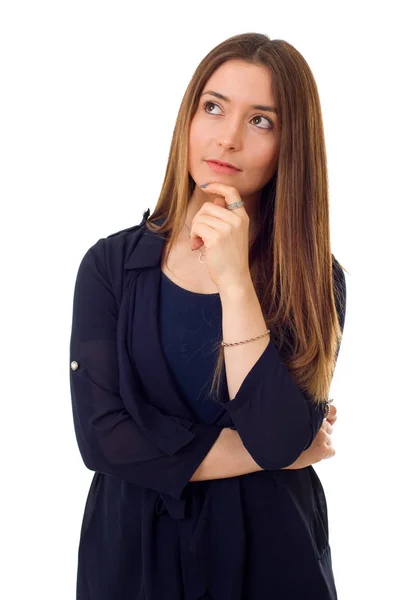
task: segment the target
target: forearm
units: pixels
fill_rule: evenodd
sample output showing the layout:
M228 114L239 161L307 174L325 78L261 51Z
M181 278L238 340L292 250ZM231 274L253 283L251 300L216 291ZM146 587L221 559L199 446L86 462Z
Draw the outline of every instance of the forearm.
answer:
M213 446L192 477L189 481L195 481L219 479L238 476L263 470L254 460L243 444L238 432L229 428L224 428ZM295 466L297 462L282 469L289 469L302 468Z
M254 460L245 447L237 431L228 428L224 428L213 446L192 477L190 481L195 481L215 479L221 479L236 476L263 470Z
M263 316L260 304L251 279L250 274L242 283L220 291L220 295L222 307L222 326L223 340L229 343L249 339L259 335L268 329ZM260 339L230 347L224 347L224 355L227 383L230 401L235 397L243 381L269 344L270 336L268 334Z

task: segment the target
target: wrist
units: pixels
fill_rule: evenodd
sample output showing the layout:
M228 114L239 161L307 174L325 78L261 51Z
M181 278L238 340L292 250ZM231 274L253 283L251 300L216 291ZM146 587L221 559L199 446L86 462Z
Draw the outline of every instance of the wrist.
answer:
M239 279L228 280L218 285L219 292L220 298L222 302L225 300L230 302L235 301L243 302L244 299L255 294L254 286L249 271L249 273Z

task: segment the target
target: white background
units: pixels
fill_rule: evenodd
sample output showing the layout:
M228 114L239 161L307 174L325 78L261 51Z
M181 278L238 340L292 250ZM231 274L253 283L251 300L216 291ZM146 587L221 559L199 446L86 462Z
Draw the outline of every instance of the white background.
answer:
M3 279L2 310L2 448L1 543L3 554L0 596L6 600L37 597L43 600L72 600L75 596L77 550L84 505L93 473L87 470L80 457L73 429L69 382L69 345L74 281L82 254L100 238L141 221L143 210L154 208L164 176L173 129L181 99L197 64L213 47L231 35L252 31L288 41L304 55L317 81L323 113L329 166L332 252L347 269L347 312L344 336L331 392L339 413L333 436L336 456L315 466L327 496L333 566L340 600L399 598L398 436L399 376L399 143L398 36L393 2L239 2L154 3L87 1L4 1L0 8L1 250Z

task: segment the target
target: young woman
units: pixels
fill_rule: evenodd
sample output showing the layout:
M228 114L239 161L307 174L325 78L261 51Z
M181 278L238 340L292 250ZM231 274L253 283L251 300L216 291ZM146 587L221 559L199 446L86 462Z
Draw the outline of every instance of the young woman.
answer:
M85 465L95 472L85 506L79 549L77 591L78 600L266 600L330 600L337 598L329 542L327 506L324 491L312 464L334 455L331 436L337 412L328 396L339 350L345 317L346 287L343 269L331 252L327 169L321 112L316 84L304 58L288 43L251 32L233 37L214 48L200 63L189 84L180 107L163 186L153 214L145 210L141 223L98 240L82 258L75 285L70 353L70 378L75 433Z

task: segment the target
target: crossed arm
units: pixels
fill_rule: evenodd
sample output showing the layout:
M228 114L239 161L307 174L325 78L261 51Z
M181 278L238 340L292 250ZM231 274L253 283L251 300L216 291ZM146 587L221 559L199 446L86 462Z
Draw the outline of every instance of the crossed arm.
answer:
M224 428L209 452L193 475L190 481L197 481L232 477L263 470L254 460L245 447L237 431L227 427Z
M193 475L190 481L226 478L264 470L254 459L243 443L238 431L228 428L224 428L207 455ZM240 294L238 290L225 302L224 321L224 336L230 339L245 339L251 332L261 330L266 326L254 291L249 284ZM251 348L239 355L240 347L236 348L234 353L226 352L225 359L228 385L231 398L239 393L241 397L238 402L243 405L243 398L247 393L243 385L243 380L250 367L254 370L261 364L260 354L266 355L266 349L271 342L266 338L261 338L256 344L252 343ZM332 425L336 419L336 408L331 405L333 412L333 417L323 421L321 428L316 434L311 445L305 449L295 461L282 469L299 469L304 468L321 460L333 456L335 452L331 445L330 435L332 431ZM333 271L335 279L335 300L342 332L344 326L346 299L346 283L343 271L334 258ZM227 409L230 410L232 399L227 404ZM239 304L234 304L235 298L239 298ZM232 403L238 403L237 396ZM250 444L248 436L246 445ZM246 418L242 418L242 422L246 422Z
M263 470L261 466L257 464L244 445L237 431L229 428L224 428L209 452L189 481L196 481L218 479L238 476ZM316 438L311 446L304 451L302 453L294 463L282 468L283 469L301 469L315 463L324 458L328 458L334 455L334 449ZM331 424L336 420L336 416L330 422L324 421L322 428L327 435L331 434L333 429ZM336 415L336 408L333 413Z
M187 418L166 414L148 401L141 387L126 350L131 341L128 335L128 311L119 311L105 260L105 239L100 239L85 255L80 264L75 285L70 348L70 369L71 397L75 431L80 452L87 468L166 494L179 500L187 481L224 478L261 470L300 468L317 462L320 458L299 466L299 462L312 446L322 420L322 411L311 411L311 405L294 384L275 346L271 341L242 381L235 381L233 388L240 386L235 398L226 403L236 430L195 422ZM127 338L122 339L124 350L118 353L118 314ZM122 356L123 369L119 368L119 360Z

